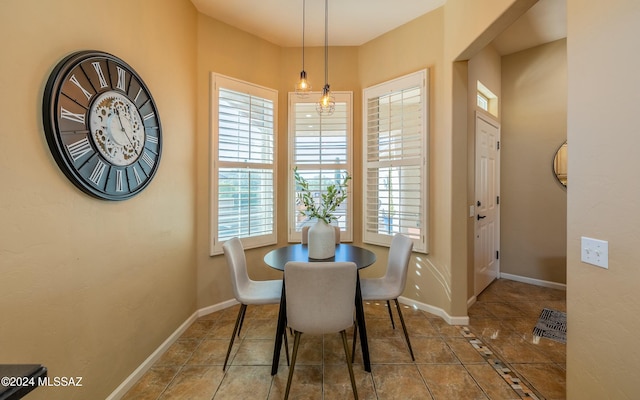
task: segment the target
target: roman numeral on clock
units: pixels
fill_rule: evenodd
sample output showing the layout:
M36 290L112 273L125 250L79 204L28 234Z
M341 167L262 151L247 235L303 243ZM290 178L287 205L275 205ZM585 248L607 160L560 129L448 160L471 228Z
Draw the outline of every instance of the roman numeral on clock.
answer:
M123 91L125 91L126 79L126 71L124 70L119 66L117 66L117 73L118 79L116 87L117 88Z
M108 86L104 75L101 67L100 62L92 62L92 64L98 76L101 88L104 88Z
M92 150L90 143L87 137L68 145L67 146L68 151L74 162L76 161L86 154L93 151Z
M76 122L83 124L85 123L85 114L83 113L76 114L68 110L61 106L61 110L60 117L71 121Z
M92 95L90 92L89 92L83 87L81 85L75 75L74 73L69 80L77 86L83 93L86 97L89 101Z
M101 180L106 168L106 164L105 164L100 160L98 160L96 165L93 170L89 178L93 183L97 186Z

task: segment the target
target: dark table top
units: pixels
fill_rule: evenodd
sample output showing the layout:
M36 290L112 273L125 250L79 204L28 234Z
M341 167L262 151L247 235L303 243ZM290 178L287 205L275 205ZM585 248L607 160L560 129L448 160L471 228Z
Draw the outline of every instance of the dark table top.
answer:
M0 378L3 382L0 382L0 400L9 400L20 399L39 385L39 378L47 377L47 370L44 366L37 364L0 364Z
M320 260L316 259L310 259L308 256L308 246L305 244L294 244L275 249L266 254L264 258L265 263L271 267L283 271L285 265L288 261L319 262L342 262L347 261L354 262L359 269L365 268L373 264L376 260L376 254L367 249L353 245L341 243L336 245L335 257Z

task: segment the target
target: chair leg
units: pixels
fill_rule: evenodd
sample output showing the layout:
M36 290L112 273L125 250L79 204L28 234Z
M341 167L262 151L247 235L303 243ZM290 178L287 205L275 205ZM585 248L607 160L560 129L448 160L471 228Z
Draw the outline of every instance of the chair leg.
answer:
M410 353L412 360L415 361L414 352L413 354L412 348L409 337L403 317L400 305L397 299L394 299L402 326L406 340Z
M355 400L358 400L358 396L357 391L354 375L351 358L350 360L348 345L346 335L346 331L343 329L340 333L342 338L344 350L350 377L352 387Z
M354 323L354 333L352 343L352 347L351 360L353 364L355 357L355 351L357 339L357 330L358 324L356 323Z
M289 370L288 378L286 387L284 399L287 400L289 395L292 378L294 371L300 340L301 332L295 331L294 344L293 352L292 356L291 363Z
M239 311L238 314L234 328L230 341L224 363L223 367L223 371L225 371L226 367L229 357L235 338L236 334L240 335L239 334L239 327L244 316L245 310L246 312L247 305L243 304L242 303Z
M394 320L392 313L390 301L388 300L386 301L388 310L392 325L392 328L395 329L395 325Z
M289 367L290 363L290 358L289 354L288 341L286 329L285 330L283 334L284 338L285 349L286 353L287 364Z
M237 331L237 335L239 338L243 324L246 313L247 306L245 305L244 304L244 309L241 308L242 315L241 315L240 319L240 323L239 327Z

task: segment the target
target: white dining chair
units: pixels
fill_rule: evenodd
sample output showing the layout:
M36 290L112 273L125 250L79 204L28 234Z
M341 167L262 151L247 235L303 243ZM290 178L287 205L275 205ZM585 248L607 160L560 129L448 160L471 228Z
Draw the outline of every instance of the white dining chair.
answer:
M386 300L387 306L393 329L395 329L391 307L390 300L394 300L406 341L412 360L415 361L414 355L406 326L398 299L404 290L406 282L408 267L413 247L413 241L408 237L401 234L396 234L393 238L390 247L386 273L383 277L378 278L362 279L360 280L362 296L363 301L378 300ZM354 334L353 346L352 353L355 349L357 325Z
M354 397L358 399L357 390L346 337L346 329L353 325L357 276L357 268L354 262L295 262L291 261L285 265L284 276L286 301L287 323L293 330L295 335L294 344L284 399L288 399L298 351L302 333L315 334L324 334L340 332L342 339Z
M283 287L283 280L253 281L248 275L246 259L243 246L239 238L232 238L223 244L223 250L229 270L235 299L240 303L240 307L228 348L223 367L223 371L225 370L236 335L240 337L240 332L244 319L248 305L280 304ZM284 337L287 359L289 363L288 343L286 331Z
M310 226L307 225L302 227L301 234L301 243L304 244L308 244L308 233ZM340 243L340 227L334 225L335 233L335 243L338 244Z

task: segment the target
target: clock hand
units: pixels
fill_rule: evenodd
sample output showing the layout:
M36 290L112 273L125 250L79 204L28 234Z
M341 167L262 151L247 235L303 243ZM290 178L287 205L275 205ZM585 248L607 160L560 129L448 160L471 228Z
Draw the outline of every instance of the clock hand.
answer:
M131 138L130 139L129 134L125 129L123 125L122 120L118 109L116 106L115 111L115 112L118 117L119 122L121 127L121 131L124 132L124 133L128 140L130 145L133 145Z

